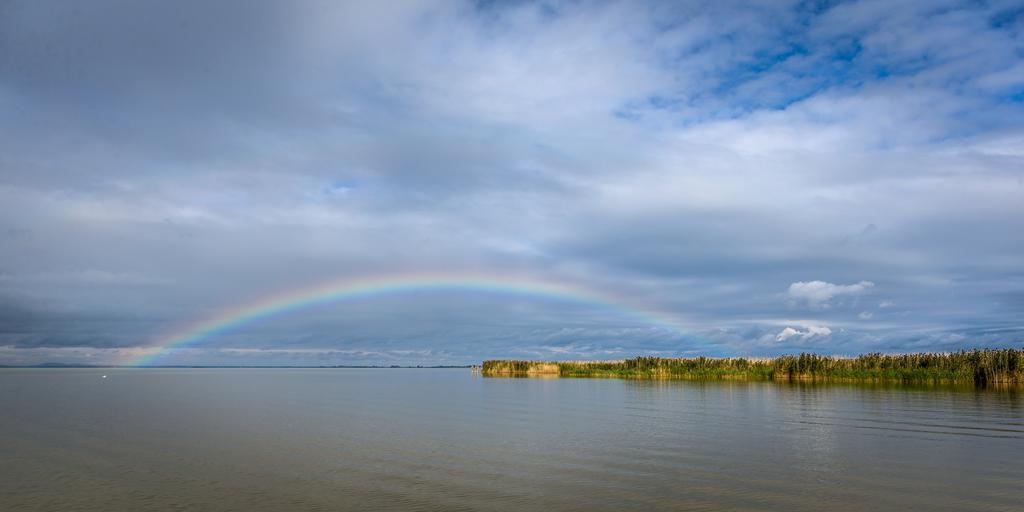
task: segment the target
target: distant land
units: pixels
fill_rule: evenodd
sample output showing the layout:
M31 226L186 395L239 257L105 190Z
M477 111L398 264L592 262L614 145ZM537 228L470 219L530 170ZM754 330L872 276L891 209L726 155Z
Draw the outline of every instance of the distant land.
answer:
M141 366L119 365L99 365L69 364L54 362L48 362L32 365L4 365L0 364L0 368L381 368L385 369L410 368L430 369L449 368L472 368L474 365L163 365Z

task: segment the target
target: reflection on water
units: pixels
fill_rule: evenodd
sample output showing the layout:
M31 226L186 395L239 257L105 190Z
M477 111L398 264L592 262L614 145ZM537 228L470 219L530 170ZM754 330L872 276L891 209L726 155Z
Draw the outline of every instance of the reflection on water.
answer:
M154 509L252 510L314 509L345 510L804 510L926 509L937 510L1021 510L1020 482L1024 481L1024 399L1016 389L979 391L969 387L926 388L798 383L641 381L600 379L494 379L472 374L469 370L276 369L168 369L164 370L0 369L0 510L131 510Z

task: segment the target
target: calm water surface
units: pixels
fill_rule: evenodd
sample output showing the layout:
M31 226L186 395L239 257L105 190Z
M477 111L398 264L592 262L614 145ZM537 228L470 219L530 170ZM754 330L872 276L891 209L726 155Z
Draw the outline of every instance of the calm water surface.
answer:
M0 510L542 510L1024 510L1024 395L1009 391L740 383L657 382L591 379L485 379L466 370L318 369L0 369Z

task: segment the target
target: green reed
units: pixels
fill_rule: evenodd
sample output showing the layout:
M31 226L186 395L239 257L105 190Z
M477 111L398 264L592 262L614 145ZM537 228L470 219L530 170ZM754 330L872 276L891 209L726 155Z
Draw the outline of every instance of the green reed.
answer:
M768 358L679 358L639 357L617 361L548 361L494 360L484 361L481 370L484 375L541 375L568 377L600 377L709 380L718 379L771 380L808 380L916 382L995 384L1024 384L1024 349L987 349L942 353L891 354L873 353L852 357L840 357L805 353Z

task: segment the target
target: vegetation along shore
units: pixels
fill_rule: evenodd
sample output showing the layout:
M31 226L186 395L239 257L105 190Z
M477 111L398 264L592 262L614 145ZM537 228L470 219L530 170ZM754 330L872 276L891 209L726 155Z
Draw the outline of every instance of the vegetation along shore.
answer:
M720 379L755 380L788 380L938 383L974 383L978 385L1001 384L1024 384L1024 349L987 349L944 353L886 354L874 353L851 357L826 356L806 353L768 358L675 358L643 357L614 361L559 361L490 360L482 362L481 373L485 376L594 377L649 379L715 380Z

